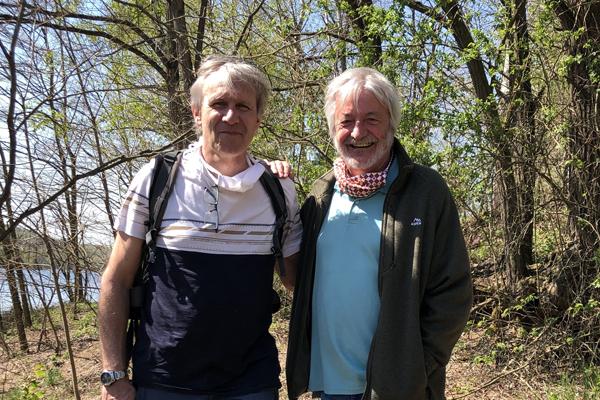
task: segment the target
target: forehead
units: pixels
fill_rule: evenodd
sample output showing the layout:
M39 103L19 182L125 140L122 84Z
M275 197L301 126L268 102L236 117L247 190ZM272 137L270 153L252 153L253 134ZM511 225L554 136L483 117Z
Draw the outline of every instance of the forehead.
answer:
M209 99L217 97L230 97L237 98L248 101L249 100L256 101L257 98L255 89L247 83L241 80L232 80L227 71L221 69L206 76L202 89L204 99Z
M336 114L382 114L387 115L388 111L387 109L370 90L364 89L359 89L352 91L340 92L336 98Z

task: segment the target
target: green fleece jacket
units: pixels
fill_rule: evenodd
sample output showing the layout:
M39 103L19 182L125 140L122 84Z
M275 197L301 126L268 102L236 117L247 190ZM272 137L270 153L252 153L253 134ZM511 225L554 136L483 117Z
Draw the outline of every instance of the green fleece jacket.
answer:
M436 400L445 398L445 367L468 318L472 300L472 287L468 257L455 204L444 180L435 170L415 164L409 158L402 146L396 141L393 149L400 166L400 173L390 188L384 203L378 276L380 303L378 322L371 345L366 374L367 384L363 400ZM286 370L289 399L295 399L308 390L310 362L312 295L315 272L316 241L331 202L335 178L331 171L314 182L312 190L302 207L301 214L304 232L292 309Z

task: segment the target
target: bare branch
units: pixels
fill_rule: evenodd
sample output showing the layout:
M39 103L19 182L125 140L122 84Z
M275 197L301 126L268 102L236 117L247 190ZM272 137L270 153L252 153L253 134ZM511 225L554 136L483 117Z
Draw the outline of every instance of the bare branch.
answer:
M167 74L162 66L148 55L137 48L133 45L126 43L119 38L106 32L69 26L62 25L45 21L40 21L28 18L20 21L22 23L38 26L42 26L62 31L82 34L95 37L102 37L120 46L124 49L136 55L146 62L150 66L156 70L166 81L167 78ZM6 22L14 24L17 22L13 16L8 14L0 14L0 22ZM147 42L143 41L138 43L139 44ZM153 43L147 43L151 45Z
M7 126L9 133L9 158L8 167L3 164L4 182L0 196L0 206L10 199L11 188L14 180L16 157L16 151L17 143L15 123L14 117L16 104L17 82L17 72L15 60L15 49L17 44L23 17L26 9L21 5L18 15L15 21L15 25L9 51L0 41L3 52L8 60L10 79L10 90L8 111L7 120Z
M233 54L237 54L242 42L245 38L247 34L247 30L248 30L255 16L262 7L265 1L266 0L261 0L257 7L256 8L248 17L245 24L241 34L240 35L237 42L233 52Z
M38 212L51 203L68 190L80 180L96 175L102 172L113 168L123 163L143 157L149 157L175 146L180 143L185 141L188 136L187 133L180 136L173 141L159 148L140 151L136 154L129 156L124 155L114 158L95 168L83 173L78 174L72 177L63 187L35 206L27 209L20 214L11 224L6 226L5 230L0 231L0 243L13 232L20 223L28 217Z

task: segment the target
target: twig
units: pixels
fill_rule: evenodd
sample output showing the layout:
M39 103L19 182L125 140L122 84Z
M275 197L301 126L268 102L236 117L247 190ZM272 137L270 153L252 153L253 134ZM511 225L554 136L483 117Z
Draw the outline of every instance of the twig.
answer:
M461 395L453 397L449 397L449 400L456 400L465 398L495 384L501 379L505 377L521 370L529 365L530 361L529 361L524 364L512 370L506 372L497 376L485 383L481 386L471 391Z
M541 398L537 393L537 390L532 387L526 379L521 379L522 382L529 388L531 392L530 394L534 395L536 399L541 400L542 400L542 396Z

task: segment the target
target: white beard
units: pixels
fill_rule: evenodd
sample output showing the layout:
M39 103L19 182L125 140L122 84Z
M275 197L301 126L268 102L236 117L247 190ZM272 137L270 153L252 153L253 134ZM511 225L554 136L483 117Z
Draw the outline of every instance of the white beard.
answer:
M350 138L345 141L348 142L341 145L334 139L334 145L340 157L341 157L348 168L364 170L369 170L375 167L378 163L382 163L382 160L388 160L390 150L393 144L394 137L391 133L383 140L377 141L374 146L375 147L369 157L365 160L360 160L353 158L352 154L346 151L346 145L354 141Z

